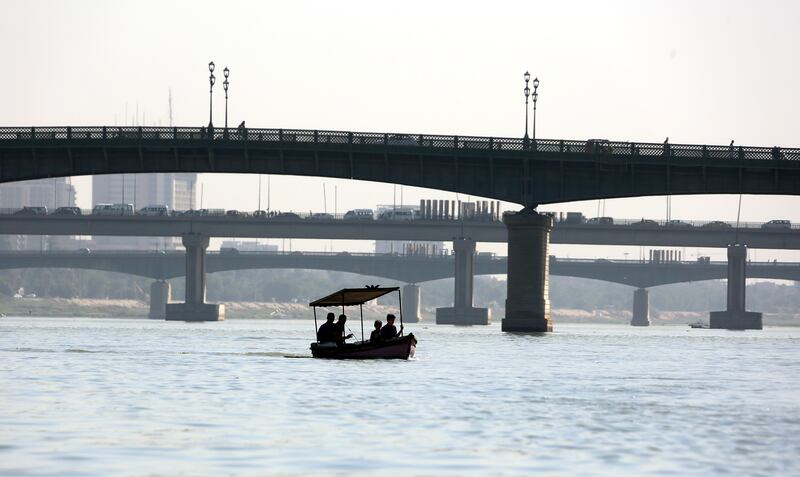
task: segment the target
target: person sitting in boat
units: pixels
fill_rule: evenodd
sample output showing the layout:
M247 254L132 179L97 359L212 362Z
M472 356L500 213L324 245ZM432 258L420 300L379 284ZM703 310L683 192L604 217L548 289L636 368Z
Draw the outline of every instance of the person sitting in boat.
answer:
M326 323L320 326L317 332L317 342L333 342L337 341L336 336L336 326L334 322L335 314L331 312L327 314Z
M338 344L342 344L348 339L353 337L352 333L345 335L345 325L347 318L345 314L341 314L335 324L335 340Z
M375 320L374 325L375 329L372 332L370 336L370 342L377 342L381 341L381 330L382 324L381 320Z
M381 328L380 332L380 336L382 340L387 340L395 338L401 335L403 330L403 326L401 325L399 333L394 325L395 317L393 314L388 314L386 318L387 323Z

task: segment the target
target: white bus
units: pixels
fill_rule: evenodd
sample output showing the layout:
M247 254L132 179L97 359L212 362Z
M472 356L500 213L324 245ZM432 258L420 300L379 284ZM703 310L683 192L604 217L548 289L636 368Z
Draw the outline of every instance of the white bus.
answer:
M98 204L93 207L92 215L116 215L125 216L134 215L134 209L132 204Z

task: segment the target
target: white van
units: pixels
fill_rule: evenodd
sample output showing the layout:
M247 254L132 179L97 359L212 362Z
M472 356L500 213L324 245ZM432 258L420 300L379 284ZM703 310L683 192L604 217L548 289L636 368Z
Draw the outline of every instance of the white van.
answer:
M416 217L416 210L409 208L398 208L394 209L386 209L380 212L378 218L380 220L387 220L408 221L413 220L418 217Z
M134 215L134 210L132 204L98 204L94 206L92 211L92 215L123 215L125 216Z
M347 220L374 220L373 210L369 209L355 209L349 211L345 214L343 218Z
M137 215L146 216L165 216L169 215L169 210L168 206L164 205L150 205L140 209Z

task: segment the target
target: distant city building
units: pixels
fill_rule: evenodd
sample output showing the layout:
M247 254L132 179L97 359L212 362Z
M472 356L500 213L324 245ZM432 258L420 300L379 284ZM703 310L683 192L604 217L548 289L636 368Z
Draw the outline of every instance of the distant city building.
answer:
M158 173L156 174L130 174L98 175L92 176L92 204L116 204L123 203L132 204L136 210L152 205L166 205L170 211L196 209L197 185L197 173ZM180 239L173 237L94 237L94 247L98 249L112 250L157 250L174 249L180 246Z
M46 206L50 212L61 206L74 206L76 199L75 189L68 178L61 177L57 178L26 181L9 183L0 185L0 208L16 210L26 206Z
M187 210L196 208L197 182L197 174L191 173L160 173L156 174L130 174L96 175L92 177L92 201L93 205L104 203L114 204L119 203L128 203L133 204L136 210L149 205L166 205L172 210Z
M51 212L59 207L76 205L76 191L69 178L60 177L56 178L16 182L0 185L0 209L5 213L10 213L27 206L44 206ZM56 247L56 243L64 243L72 241L73 237L50 237L15 235L5 237L0 243L0 248L14 250L48 250Z

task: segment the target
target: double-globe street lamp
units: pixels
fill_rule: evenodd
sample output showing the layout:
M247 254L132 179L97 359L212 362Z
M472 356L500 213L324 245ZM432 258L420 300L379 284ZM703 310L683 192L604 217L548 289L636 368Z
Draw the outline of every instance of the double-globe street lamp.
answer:
M524 90L525 102L525 126L524 141L526 146L529 138L528 131L528 102L531 91L529 87L530 75L527 70L524 75L525 86Z
M208 64L209 72L210 72L209 79L210 88L209 117L209 125L208 125L210 137L213 137L213 87L215 83L215 77L213 73L215 68L214 62L213 61Z
M230 71L228 67L226 66L223 71L225 80L224 78L223 84L225 95L225 133L227 136L228 120L228 93L229 83L228 79Z

